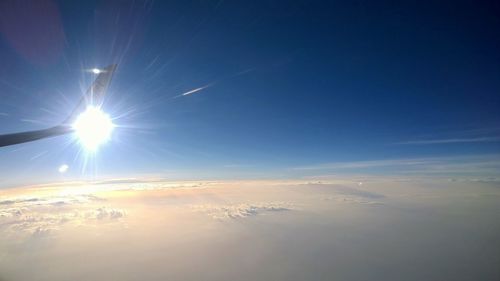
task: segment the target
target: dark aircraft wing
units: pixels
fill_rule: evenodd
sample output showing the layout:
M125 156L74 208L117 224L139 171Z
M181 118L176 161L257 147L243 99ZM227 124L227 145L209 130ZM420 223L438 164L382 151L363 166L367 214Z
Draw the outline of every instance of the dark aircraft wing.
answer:
M59 125L61 126L57 126L45 129L25 132L17 133L10 134L0 135L0 147L12 145L27 142L34 141L40 139L56 136L69 133L73 131L70 126L65 126Z
M101 70L94 82L84 95L68 118L60 125L44 129L32 131L9 134L0 135L0 147L18 144L61 135L73 132L72 124L80 113L84 111L88 105L101 105L105 94L110 83L115 70L116 70L117 65L113 64Z

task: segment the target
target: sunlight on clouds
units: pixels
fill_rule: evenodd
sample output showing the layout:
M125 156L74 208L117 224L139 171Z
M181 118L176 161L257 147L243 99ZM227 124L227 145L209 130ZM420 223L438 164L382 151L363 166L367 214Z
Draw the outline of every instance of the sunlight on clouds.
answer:
M495 251L500 245L500 227L496 223L499 208L500 190L495 183L435 181L407 182L389 178L364 177L362 186L359 179L339 179L268 181L201 181L171 182L159 180L118 179L89 183L62 183L5 190L0 194L0 280L7 280L62 280L107 280L111 279L128 280L139 275L149 280L199 280L201 275L206 280L320 280L322 276L331 276L337 279L371 279L380 269L380 259L366 258L384 255L384 261L398 270L398 276L416 276L418 281L428 275L444 277L442 268L432 267L437 263L448 269L467 261L474 273L493 272L497 268ZM354 266L362 262L366 276L359 276ZM422 262L409 268L406 263L409 258L417 258Z
M199 212L204 213L215 219L221 220L230 219L244 218L259 215L270 212L279 212L288 211L292 210L291 204L281 203L266 203L262 204L246 204L224 205L215 205L211 204L207 205L195 205L191 207L195 210Z

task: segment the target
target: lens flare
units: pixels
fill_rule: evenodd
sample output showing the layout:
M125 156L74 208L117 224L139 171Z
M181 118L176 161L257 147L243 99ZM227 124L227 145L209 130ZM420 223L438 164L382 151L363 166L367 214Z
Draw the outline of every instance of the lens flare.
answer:
M62 165L58 168L59 173L63 174L66 173L69 167L68 165L64 164Z
M86 148L90 150L94 150L101 144L109 140L112 131L114 127L111 118L97 107L89 106L84 112L80 114L74 123L73 128L80 142Z

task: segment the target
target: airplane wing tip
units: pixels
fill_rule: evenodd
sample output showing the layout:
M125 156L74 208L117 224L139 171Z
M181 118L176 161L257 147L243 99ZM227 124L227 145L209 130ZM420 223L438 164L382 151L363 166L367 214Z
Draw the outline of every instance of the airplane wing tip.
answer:
M94 81L70 115L63 123L64 125L71 124L77 116L80 113L90 104L102 104L104 96L105 95L110 84L115 71L119 64L111 64L101 69Z
M111 64L107 66L103 69L106 72L114 72L116 69L118 65L119 64Z

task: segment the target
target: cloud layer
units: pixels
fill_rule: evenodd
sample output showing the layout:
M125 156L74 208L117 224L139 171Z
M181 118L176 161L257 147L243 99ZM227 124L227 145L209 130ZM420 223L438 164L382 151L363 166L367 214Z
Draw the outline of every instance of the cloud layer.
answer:
M270 212L281 212L288 211L292 210L291 204L279 203L262 203L260 204L246 204L224 205L197 205L191 206L194 210L208 214L212 218L221 220L232 219L245 218L253 216L260 215Z
M444 180L417 182L365 177L362 184L356 179L338 181L332 180L310 181L245 181L198 183L187 183L125 181L110 183L97 183L93 186L63 185L9 190L0 194L0 280L135 280L139 277L148 280L285 280L289 281L310 280L471 280L479 276L481 280L494 280L498 275L500 232L497 215L500 211L500 189L497 182L465 182Z

